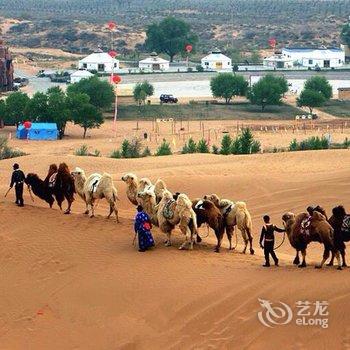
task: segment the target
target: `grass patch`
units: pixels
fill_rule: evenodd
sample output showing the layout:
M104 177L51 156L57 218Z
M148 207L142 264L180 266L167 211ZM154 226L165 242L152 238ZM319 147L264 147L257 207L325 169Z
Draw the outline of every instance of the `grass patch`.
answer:
M319 108L322 111L337 117L344 118L350 118L350 101L331 100L327 102L326 101L325 105Z
M230 105L205 103L198 103L194 102L186 105L148 105L140 107L133 105L124 105L118 106L118 120L133 120L137 119L150 120L154 118L173 118L177 120L183 119L198 120L212 120L223 119L230 120L234 119L239 120L249 119L258 120L290 120L295 119L295 116L303 112L299 109L289 105L283 104L279 106L267 106L265 112L261 112L261 107L253 105L248 102L236 103ZM112 117L112 114L106 114L106 117Z
M97 157L101 157L101 153L100 151L96 149L92 152L89 152L88 147L87 145L82 145L77 149L75 150L74 155L79 156L88 156Z

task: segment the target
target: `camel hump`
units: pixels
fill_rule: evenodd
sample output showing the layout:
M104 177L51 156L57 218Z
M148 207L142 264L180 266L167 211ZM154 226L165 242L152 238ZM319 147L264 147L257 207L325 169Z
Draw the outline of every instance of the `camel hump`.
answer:
M247 210L247 206L245 202L236 202L235 205L238 209L245 210Z

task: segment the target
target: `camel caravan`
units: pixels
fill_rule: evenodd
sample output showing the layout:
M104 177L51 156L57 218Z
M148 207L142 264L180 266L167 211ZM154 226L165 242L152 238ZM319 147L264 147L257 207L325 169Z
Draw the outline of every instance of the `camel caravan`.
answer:
M235 227L240 231L244 244L242 253L246 253L249 244L249 253L254 255L253 242L253 231L251 215L245 202L221 198L215 194L207 194L200 198L191 199L184 193L172 193L167 187L164 181L159 179L153 184L149 178L138 178L134 173L127 173L120 178L126 184L126 196L133 206L141 206L153 225L159 228L165 236L165 246L172 246L172 233L175 227L179 228L185 239L179 248L192 250L195 244L200 243L203 238L199 234L198 228L205 225L214 231L217 241L214 252L220 252L222 242L225 232L229 243L229 250L235 249L232 243ZM301 268L306 267L306 254L307 246L312 242L323 243L324 251L321 262L316 267L321 269L331 254L330 262L326 265L332 266L336 258L338 270L347 267L345 253L345 242L350 241L350 216L342 206L334 207L330 219L323 208L318 206L308 207L305 212L297 214L286 212L282 217L285 232L291 245L297 251L293 263ZM84 214L94 217L95 213L96 201L104 199L109 203L108 219L113 213L119 223L117 204L118 194L111 175L107 173L86 175L83 169L77 167L72 172L64 162L59 165L51 164L46 177L43 181L37 174L29 173L25 179L29 191L49 204L51 209L55 200L62 211L62 203L67 200L68 206L64 213L69 215L76 192L85 203L86 207Z

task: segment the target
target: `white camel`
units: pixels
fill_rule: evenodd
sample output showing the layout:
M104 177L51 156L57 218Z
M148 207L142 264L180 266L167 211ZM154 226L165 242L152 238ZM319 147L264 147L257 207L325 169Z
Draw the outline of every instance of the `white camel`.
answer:
M94 217L94 203L96 199L100 199L105 198L110 206L110 211L107 217L108 219L114 211L116 218L117 222L119 222L118 211L117 207L116 202L119 198L118 197L117 190L113 183L112 176L107 173L100 174L96 173L92 174L87 178L83 169L77 167L72 173L74 178L75 186L76 190L79 195L84 201L86 205L86 209L85 214L89 214L89 206L91 209L91 213L90 217Z

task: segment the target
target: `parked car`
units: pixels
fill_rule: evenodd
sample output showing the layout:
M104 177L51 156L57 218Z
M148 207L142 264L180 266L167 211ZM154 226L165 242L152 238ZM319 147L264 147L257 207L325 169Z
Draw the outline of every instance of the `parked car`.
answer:
M172 95L167 94L163 94L161 95L160 96L160 102L163 103L177 103L178 101L178 99Z

